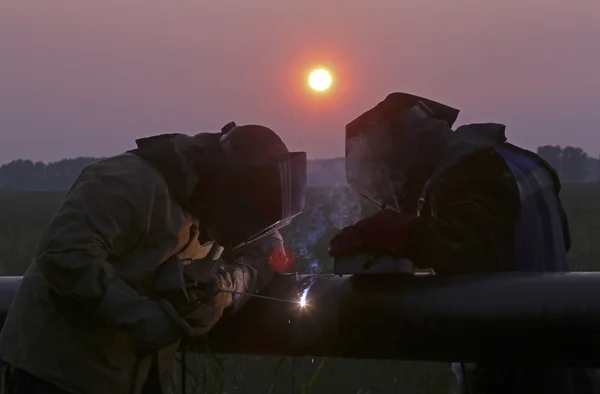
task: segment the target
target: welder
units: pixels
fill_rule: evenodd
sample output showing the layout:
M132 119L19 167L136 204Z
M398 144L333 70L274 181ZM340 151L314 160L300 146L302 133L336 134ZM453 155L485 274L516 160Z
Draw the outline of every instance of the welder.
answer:
M354 255L387 256L409 259L417 268L431 268L439 275L514 271L537 272L562 272L571 270L566 257L570 242L568 222L559 197L561 186L556 171L536 154L507 142L504 124L480 123L464 125L452 130L460 110L425 98L405 93L393 93L346 126L346 171L349 185L379 208L378 212L344 229L330 241L330 254L337 259ZM597 371L577 369L547 369L540 366L519 364L519 359L509 364L453 364L459 393L598 393Z
M0 335L1 393L143 394L163 392L168 372L180 345L206 333L225 315L235 313L247 300L243 293L255 294L266 286L278 270L284 269L289 259L279 230L303 210L306 182L306 153L290 152L274 130L258 125L236 125L232 121L219 132L193 135L167 134L138 139L136 149L91 164L83 169L41 238L35 259L26 272Z

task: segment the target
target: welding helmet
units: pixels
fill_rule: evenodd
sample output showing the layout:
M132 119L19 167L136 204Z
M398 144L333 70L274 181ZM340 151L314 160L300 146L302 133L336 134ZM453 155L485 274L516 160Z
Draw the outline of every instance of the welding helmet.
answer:
M243 246L271 233L289 224L293 218L304 210L307 170L306 152L289 152L285 144L273 130L259 125L248 125L238 126L232 122L223 127L218 145L223 159L218 177L213 181L211 204L207 213L209 232L212 239L223 247L233 249Z
M440 144L436 141L444 134L449 132L458 115L458 110L424 98L404 93L392 93L376 106L358 117L346 126L345 147L347 182L361 195L381 208L388 208L400 211L412 210L413 202L416 208L416 190L420 191L426 179L426 173L432 169L428 167L432 161L426 158L434 153L431 148ZM407 200L412 207L407 209Z

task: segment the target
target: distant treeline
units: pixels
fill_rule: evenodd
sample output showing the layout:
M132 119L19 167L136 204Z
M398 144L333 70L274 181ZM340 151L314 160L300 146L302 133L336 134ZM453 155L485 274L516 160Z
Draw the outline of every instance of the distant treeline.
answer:
M537 153L556 169L563 182L600 182L600 161L596 159L588 157L587 153L580 148L569 146L563 148L559 146L546 145L538 147Z
M79 157L71 159L64 159L56 162L46 163L20 159L0 166L0 188L15 190L68 190L84 166L100 159L91 157ZM569 146L565 147L547 145L539 147L536 151L557 170L563 182L600 182L600 161L589 157L582 149ZM340 185L346 183L344 158L339 158L311 160L308 165L308 182L310 186L323 186Z
M36 162L19 159L3 165L0 168L0 188L15 190L66 190L70 188L84 166L100 159L99 158L85 157L66 159L50 163Z

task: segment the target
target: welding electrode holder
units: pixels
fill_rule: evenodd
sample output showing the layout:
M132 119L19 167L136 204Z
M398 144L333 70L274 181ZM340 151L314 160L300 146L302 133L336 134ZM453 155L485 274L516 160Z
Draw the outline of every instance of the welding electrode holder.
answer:
M193 311L202 300L197 297L197 290L204 291L201 287L202 284L192 279L193 275L186 275L187 270L192 271L200 265L207 265L212 268L222 253L223 248L215 244L211 248L207 255L202 259L197 260L185 259L180 259L175 256L162 264L158 271L155 279L154 288L160 306L184 331L191 338L195 338L195 333L184 317Z

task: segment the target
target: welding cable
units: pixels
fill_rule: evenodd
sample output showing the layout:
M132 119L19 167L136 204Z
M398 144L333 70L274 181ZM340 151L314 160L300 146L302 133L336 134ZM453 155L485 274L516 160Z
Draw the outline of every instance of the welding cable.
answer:
M186 337L182 340L181 347L181 358L180 362L181 372L181 393L183 394L187 394L187 387L186 383L187 383L186 377L187 374L186 361L188 342Z
M466 393L467 394L471 394L471 388L469 385L469 381L468 381L466 368L464 362L460 362L460 367L463 374L463 381Z

